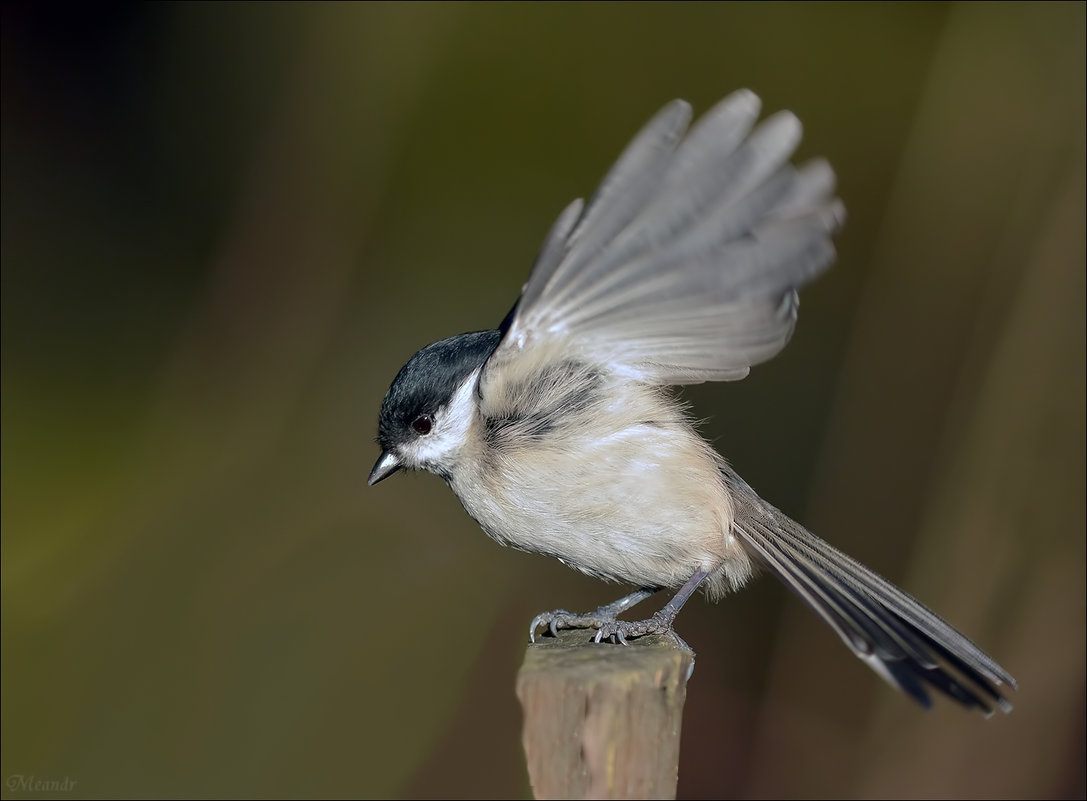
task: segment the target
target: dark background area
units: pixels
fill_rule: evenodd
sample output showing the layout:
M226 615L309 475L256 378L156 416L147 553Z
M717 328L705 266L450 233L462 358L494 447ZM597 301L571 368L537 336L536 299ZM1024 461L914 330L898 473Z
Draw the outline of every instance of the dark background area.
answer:
M1020 680L1014 714L987 721L942 702L926 713L886 686L780 585L766 578L713 607L697 599L679 617L679 630L700 656L687 701L679 791L681 797L1085 797L1085 85L1084 4L907 4L2 5L2 772L4 797L22 797L11 776L75 781L78 796L526 796L514 684L529 619L545 607L591 608L622 593L548 561L494 546L435 477L407 474L367 490L377 410L395 370L424 343L497 324L518 292L547 227L570 198L587 195L636 129L669 98L684 97L700 111L741 85L760 93L766 113L789 107L806 125L799 157L827 156L849 213L836 267L803 293L799 327L790 347L743 382L686 389L706 432L753 487L816 532L914 593L977 641Z

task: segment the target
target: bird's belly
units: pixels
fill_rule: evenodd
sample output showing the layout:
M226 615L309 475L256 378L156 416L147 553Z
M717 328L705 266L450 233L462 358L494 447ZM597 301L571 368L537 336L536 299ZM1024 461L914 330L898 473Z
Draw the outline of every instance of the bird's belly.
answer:
M552 556L573 568L601 578L647 586L676 587L701 567L716 568L728 557L727 533L731 525L731 508L713 460L685 458L669 449L655 450L642 443L636 450L619 447L588 452L576 460L565 454L548 469L545 454L534 454L530 470L515 462L506 462L502 470L452 478L450 484L468 511L494 540L520 549Z

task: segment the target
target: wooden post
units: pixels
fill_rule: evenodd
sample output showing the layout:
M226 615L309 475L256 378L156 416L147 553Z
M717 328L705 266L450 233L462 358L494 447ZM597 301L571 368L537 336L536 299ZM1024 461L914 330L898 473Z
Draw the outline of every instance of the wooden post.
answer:
M675 799L681 724L687 681L694 663L694 653L668 638L653 636L633 640L629 646L592 643L590 631L561 631L557 638L542 637L528 647L517 681L517 692L524 714L523 741L531 784L537 799Z

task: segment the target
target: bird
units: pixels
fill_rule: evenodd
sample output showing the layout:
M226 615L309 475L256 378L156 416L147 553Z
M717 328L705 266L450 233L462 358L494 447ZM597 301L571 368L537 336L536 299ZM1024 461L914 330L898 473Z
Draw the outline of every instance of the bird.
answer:
M1012 709L1002 686L1016 688L1015 679L986 653L921 602L813 534L758 495L697 431L687 406L672 387L706 382L738 380L782 350L793 334L799 305L797 290L827 270L836 255L832 238L846 219L832 167L820 158L795 166L791 160L803 131L793 113L781 110L760 121L761 100L745 88L728 95L691 126L692 106L678 98L664 106L634 137L586 204L580 198L565 207L547 234L520 296L497 328L456 335L421 348L399 370L381 403L377 441L381 451L367 482L372 486L400 469L425 470L444 479L485 533L501 545L548 556L590 576L638 589L591 612L544 611L531 622L529 635L586 628L601 648L653 634L674 635L676 614L697 589L713 601L740 588L760 569L776 576L835 631L848 648L891 685L928 708L933 690L986 715ZM631 622L618 616L662 589L675 592L650 618Z

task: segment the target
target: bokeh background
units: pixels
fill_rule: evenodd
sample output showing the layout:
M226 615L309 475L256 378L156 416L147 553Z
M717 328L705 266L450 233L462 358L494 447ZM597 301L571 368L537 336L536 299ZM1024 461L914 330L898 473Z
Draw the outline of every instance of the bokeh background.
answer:
M1085 797L1085 4L442 5L5 4L2 9L2 796L25 797L11 777L74 781L81 796L526 797L514 684L530 616L547 607L590 608L621 593L545 559L495 547L437 478L406 474L368 490L378 404L396 369L420 346L453 333L496 325L511 303L554 216L574 196L587 194L638 126L673 96L703 109L740 85L758 91L768 111L790 107L806 124L801 156L825 155L836 168L850 217L836 267L805 292L799 328L787 351L740 383L687 389L707 432L753 486L807 526L913 592L975 638L1021 681L1013 715L987 721L944 702L925 713L888 688L782 587L767 577L716 606L694 601L678 621L700 656L685 711L680 797Z

